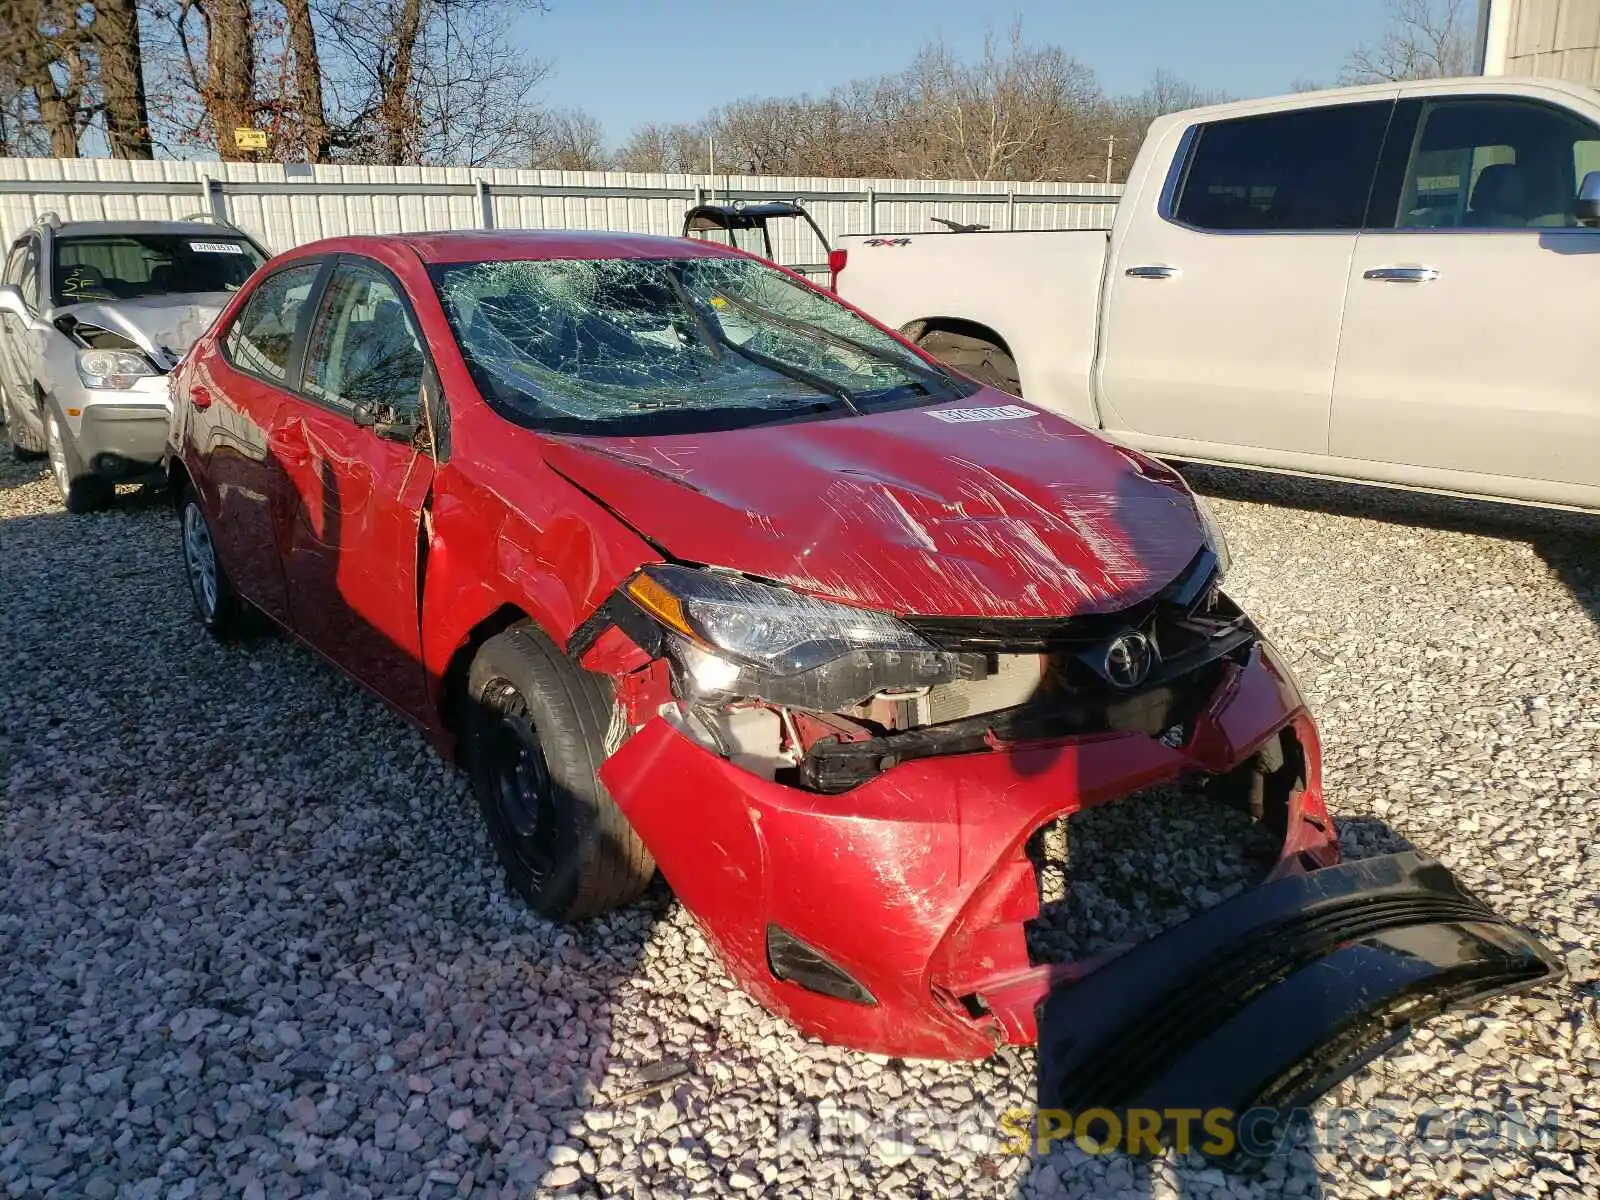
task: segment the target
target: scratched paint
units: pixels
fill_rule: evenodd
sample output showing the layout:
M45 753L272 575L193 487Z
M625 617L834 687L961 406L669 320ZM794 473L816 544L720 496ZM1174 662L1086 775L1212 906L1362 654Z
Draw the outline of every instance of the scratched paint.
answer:
M1202 545L1202 530L1181 484L1145 477L1117 449L1061 419L1042 412L1036 420L949 426L914 410L775 428L662 438L563 438L551 447L551 463L676 557L745 572L847 603L912 614L1017 617L1068 616L1126 608L1152 595L1178 575ZM1023 439L1010 431L1023 424L1043 430Z

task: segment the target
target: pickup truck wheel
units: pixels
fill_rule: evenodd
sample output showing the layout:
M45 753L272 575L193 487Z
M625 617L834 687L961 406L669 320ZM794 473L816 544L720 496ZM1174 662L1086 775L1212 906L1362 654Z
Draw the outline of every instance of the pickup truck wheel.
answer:
M98 512L110 507L115 497L115 487L109 481L88 471L82 463L70 436L64 428L61 417L53 410L47 410L45 417L45 441L52 475L67 512L74 514Z
M918 345L936 358L979 382L1018 397L1022 395L1019 371L1013 358L1005 350L984 339L942 330L934 330L918 338Z
M196 614L207 631L219 641L230 641L249 632L247 605L234 589L216 554L214 541L198 496L191 486L186 486L179 505L182 557Z
M473 785L494 846L511 888L534 910L549 918L571 921L603 913L632 902L647 889L654 872L653 858L598 780L612 708L611 690L603 679L574 665L531 626L521 625L488 640L478 652L468 674L466 755Z

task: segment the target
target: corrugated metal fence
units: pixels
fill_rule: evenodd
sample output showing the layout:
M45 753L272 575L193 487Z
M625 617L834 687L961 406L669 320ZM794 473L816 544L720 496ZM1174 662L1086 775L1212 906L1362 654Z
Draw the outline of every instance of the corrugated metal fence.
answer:
M678 234L686 207L701 199L801 199L831 240L847 234L928 230L933 216L1000 229L1107 229L1122 186L1098 184L840 179L788 177L501 170L425 167L327 166L171 161L0 159L0 248L8 243L41 212L55 211L64 219L174 219L205 211L240 226L275 252L326 236L464 228L605 228L655 234ZM819 255L814 239L795 222L778 222L777 258L791 264L813 263Z

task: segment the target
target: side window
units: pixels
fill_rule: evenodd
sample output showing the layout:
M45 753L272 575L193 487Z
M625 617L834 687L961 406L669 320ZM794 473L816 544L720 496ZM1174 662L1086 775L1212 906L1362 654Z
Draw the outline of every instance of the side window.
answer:
M348 412L362 403L414 417L419 409L424 360L420 341L392 281L378 272L345 263L334 270L310 336L301 388L314 398Z
M1174 214L1179 222L1207 231L1329 231L1361 228L1381 147L1393 104L1386 102L1321 107L1232 119L1201 127Z
M38 307L38 276L39 244L37 239L30 237L24 245L17 285L21 293L25 304L30 311L36 311Z
M254 291L227 333L224 344L229 359L238 367L272 382L286 381L295 333L321 267L317 262L280 270L265 279Z
M1401 194L1397 227L1481 229L1570 227L1577 225L1574 203L1585 170L1600 169L1600 129L1574 114L1534 102L1505 99L1438 100L1427 104Z

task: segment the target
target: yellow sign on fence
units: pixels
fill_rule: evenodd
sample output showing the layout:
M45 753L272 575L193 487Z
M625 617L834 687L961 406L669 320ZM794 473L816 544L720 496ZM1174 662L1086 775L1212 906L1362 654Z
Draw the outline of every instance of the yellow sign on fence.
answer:
M265 130L241 127L234 130L234 134L237 147L242 150L265 150L268 146L268 136Z

